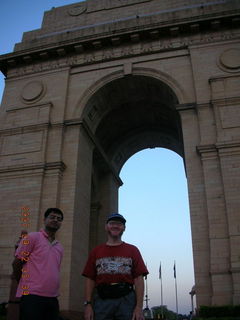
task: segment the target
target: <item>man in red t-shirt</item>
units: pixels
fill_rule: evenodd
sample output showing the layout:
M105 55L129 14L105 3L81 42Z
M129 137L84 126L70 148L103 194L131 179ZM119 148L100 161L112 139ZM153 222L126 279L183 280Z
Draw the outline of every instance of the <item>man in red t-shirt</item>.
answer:
M144 263L138 248L121 240L122 235L125 230L125 225L126 221L124 217L118 213L114 213L108 217L105 228L108 236L107 242L98 246L91 251L82 275L86 277L85 284L85 313L84 311L85 320L143 320L142 310L143 306L144 286L143 276L147 275L148 271ZM97 292L94 301L92 309L92 295L95 287Z

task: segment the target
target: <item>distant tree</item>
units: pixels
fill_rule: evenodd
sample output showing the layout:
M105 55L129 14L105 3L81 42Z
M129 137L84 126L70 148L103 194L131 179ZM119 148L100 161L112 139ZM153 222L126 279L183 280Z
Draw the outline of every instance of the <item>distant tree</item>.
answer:
M159 320L157 319L163 320L161 319L168 320L176 320L176 313L172 311L167 309L167 306L163 305L165 306L156 306L152 308L153 314L154 319Z

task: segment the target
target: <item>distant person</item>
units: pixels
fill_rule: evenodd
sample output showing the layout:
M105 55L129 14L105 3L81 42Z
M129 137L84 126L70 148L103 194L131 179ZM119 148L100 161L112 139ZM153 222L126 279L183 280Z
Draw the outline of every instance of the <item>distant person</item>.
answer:
M125 227L126 220L121 214L113 213L107 219L105 227L108 237L107 242L98 246L91 251L82 275L86 277L85 282L85 309L84 316L85 320L140 320L144 319L142 310L143 308L144 284L143 276L147 275L148 271L144 263L139 251L136 247L121 240ZM93 291L95 287L97 292L92 306L92 299Z
M63 249L60 243L55 238L55 234L61 226L63 219L63 214L61 210L57 208L48 208L44 215L44 223L45 227L38 232L33 232L24 237L16 251L14 263L13 261L14 274L19 283L16 296L21 297L20 308L20 316L21 320L58 320L59 316L59 306L57 298L59 294L60 276L60 266L63 254Z

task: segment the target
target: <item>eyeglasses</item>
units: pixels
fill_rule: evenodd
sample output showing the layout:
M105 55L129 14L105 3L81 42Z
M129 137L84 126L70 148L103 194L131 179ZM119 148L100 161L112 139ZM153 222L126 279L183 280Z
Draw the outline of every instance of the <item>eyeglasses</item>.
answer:
M115 221L109 221L108 224L111 225L120 225L118 226L122 225L121 226L124 224L120 221L117 221L113 220Z
M51 220L55 220L55 218L58 222L62 222L62 218L57 216L50 215L47 217Z

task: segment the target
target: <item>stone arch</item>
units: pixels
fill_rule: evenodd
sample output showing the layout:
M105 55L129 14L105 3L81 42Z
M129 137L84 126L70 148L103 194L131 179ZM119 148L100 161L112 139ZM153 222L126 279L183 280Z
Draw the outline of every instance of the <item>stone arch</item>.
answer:
M73 113L74 118L83 118L85 113L86 113L86 106L90 98L102 87L108 83L116 79L118 79L124 76L124 75L122 71L115 71L99 79L90 86L80 97L75 109L74 114ZM80 111L80 110L83 110L82 115Z
M166 83L159 79L158 73L148 69L140 69L127 76L123 76L119 73L106 78L101 82L102 86L99 86L99 82L88 92L94 92L88 100L81 118L83 125L94 141L93 156L92 186L91 199L90 230L104 230L103 226L106 214L112 207L117 211L118 203L118 189L122 182L119 180L118 175L124 163L135 153L146 148L163 147L174 151L184 158L184 152L181 122L180 116L176 108L179 103L179 99L176 94L180 90L175 83L175 91L169 86L170 80ZM91 247L102 240L105 235L98 232L97 237L95 232L93 237L90 232L90 237L89 242ZM114 188L108 189L111 194L107 196L105 192L106 186L102 181L106 179L108 184L115 184ZM183 95L179 94L182 102ZM96 204L96 197L98 200Z
M178 99L180 104L186 103L187 101L191 101L191 99L188 95L187 91L181 84L168 74L159 70L153 70L155 69L141 67L141 68L138 67L133 69L132 74L136 76L139 75L155 78L169 86L176 95ZM88 102L95 93L103 87L109 83L113 81L121 78L125 76L123 70L119 71L115 71L99 79L90 86L81 96L76 106L74 113L74 118L84 118L87 111ZM80 110L84 111L80 114Z
M177 97L180 104L186 103L186 101L191 101L191 99L188 95L188 93L185 89L179 82L175 80L175 78L164 72L159 70L157 70L150 68L143 68L145 67L139 68L140 67L133 69L133 75L142 75L155 78L163 82L170 87Z

